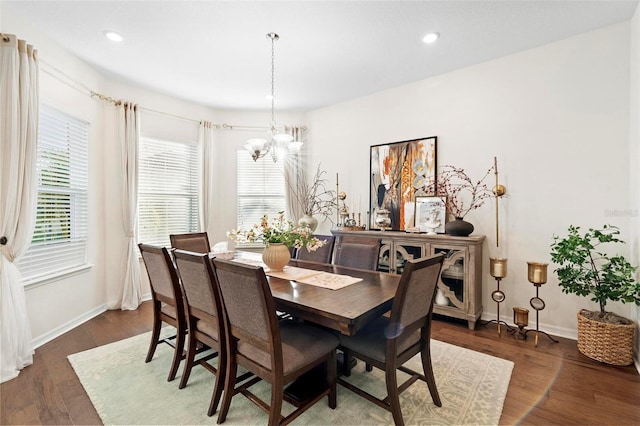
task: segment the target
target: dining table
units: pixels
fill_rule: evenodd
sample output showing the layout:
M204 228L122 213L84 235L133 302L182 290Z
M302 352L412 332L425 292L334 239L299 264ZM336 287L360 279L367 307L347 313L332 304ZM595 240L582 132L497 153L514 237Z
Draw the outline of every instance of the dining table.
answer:
M291 259L285 268L298 268L323 272L355 278L360 281L335 290L304 283L297 280L272 276L266 267L267 277L277 310L290 314L294 317L332 329L346 335L353 335L367 324L390 310L400 278L400 275L328 264ZM236 251L233 257L235 261L257 264L261 263L260 253Z
M353 335L369 323L390 310L400 279L400 275L389 273L293 259L289 261L282 272L271 272L262 261L260 253L245 251L235 251L230 260L265 267L265 272L277 310L289 314L298 320L308 321L337 331L346 335ZM317 392L324 388L326 375L324 368L320 367L308 372L287 386L284 392L285 399L294 405L298 405ZM333 289L305 283L303 279L284 278L288 271L295 272L302 270L317 271L334 275L338 278L345 278L350 284L337 289ZM348 376L355 362L353 358L345 360L342 353L337 354L339 374Z

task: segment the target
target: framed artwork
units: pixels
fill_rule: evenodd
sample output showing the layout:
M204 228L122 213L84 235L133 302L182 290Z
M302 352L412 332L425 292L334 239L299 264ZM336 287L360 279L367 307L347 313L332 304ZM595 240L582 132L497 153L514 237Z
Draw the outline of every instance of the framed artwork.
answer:
M434 196L416 196L415 201L415 225L419 230L420 232L435 233L445 233L446 213L446 197Z
M428 188L435 188L436 172L437 167L436 160L437 136L425 138L370 146L370 202L369 229L383 229L378 223L389 223L381 218L390 217L390 225L385 224L384 229L401 231L413 227L415 223L415 197L432 195Z

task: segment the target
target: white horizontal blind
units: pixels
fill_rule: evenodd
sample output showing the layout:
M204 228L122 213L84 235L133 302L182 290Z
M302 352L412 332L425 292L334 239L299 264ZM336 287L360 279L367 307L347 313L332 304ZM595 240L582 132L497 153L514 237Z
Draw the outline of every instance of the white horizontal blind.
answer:
M264 214L268 214L270 219L276 217L280 211L284 211L286 206L285 195L284 159L274 163L270 154L254 162L247 150L237 150L237 186L238 190L237 223L238 229L249 230L253 225L258 223Z
M139 148L138 224L138 241L143 243L170 247L169 235L179 233L198 232L198 180L199 150L197 145L156 139L141 138Z
M43 277L47 277L86 264L88 232L88 135L89 123L63 113L45 105L41 105L40 110L37 156L38 194L35 230L30 247L17 263L25 284Z

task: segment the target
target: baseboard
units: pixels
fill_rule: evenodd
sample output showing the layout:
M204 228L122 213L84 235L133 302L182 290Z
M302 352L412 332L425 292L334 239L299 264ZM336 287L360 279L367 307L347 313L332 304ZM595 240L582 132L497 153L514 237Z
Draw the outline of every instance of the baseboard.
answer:
M107 310L106 304L103 304L58 327L32 340L33 347L35 349L43 345L91 319L104 312ZM152 296L151 293L146 293L141 296L141 301L146 301L151 300Z
M58 327L32 340L33 347L35 349L43 345L67 332L93 318L106 311L107 310L106 303L99 306L77 317Z

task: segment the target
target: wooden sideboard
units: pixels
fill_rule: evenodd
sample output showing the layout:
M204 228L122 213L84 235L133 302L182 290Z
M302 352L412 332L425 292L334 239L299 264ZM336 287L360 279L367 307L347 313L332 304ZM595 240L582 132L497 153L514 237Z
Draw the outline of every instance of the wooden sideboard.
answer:
M483 235L473 235L466 237L457 237L444 234L432 235L391 231L349 231L338 228L331 231L338 240L344 235L375 237L381 238L381 246L378 270L392 273L401 274L407 260L414 259L438 253L445 253L445 258L438 284L438 293L434 307L434 312L441 315L467 320L469 329L473 329L482 312L482 245L485 238Z

